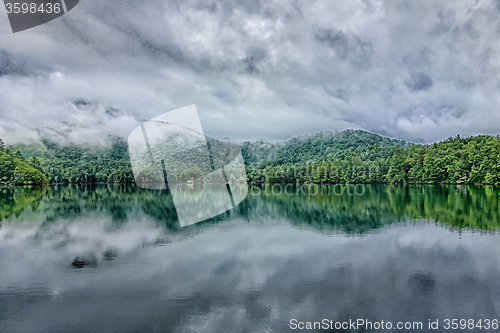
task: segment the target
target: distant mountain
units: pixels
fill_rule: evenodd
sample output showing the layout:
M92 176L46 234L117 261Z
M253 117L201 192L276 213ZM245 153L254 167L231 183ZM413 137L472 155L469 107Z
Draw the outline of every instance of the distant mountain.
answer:
M252 168L259 167L264 164L270 166L290 163L317 162L327 160L338 159L342 160L356 152L363 156L364 159L373 160L381 155L369 154L373 149L385 147L409 147L413 144L402 140L388 138L376 134L361 130L346 130L339 132L334 132L330 131L317 133L310 135L295 137L285 142L272 143L260 141L252 142L245 142L241 145L243 156L247 165ZM383 154L384 157L388 157L388 154Z
M275 183L302 182L323 183L392 183L415 184L500 184L500 137L483 135L465 138L455 137L430 145L420 145L393 139L360 130L347 130L340 132L323 132L305 136L296 137L284 142L273 143L260 141L241 143L241 149L247 169L248 181ZM40 179L35 183L44 182L40 169L47 174L51 182L76 183L101 182L130 183L134 182L127 142L122 138L113 136L108 138L112 143L111 148L67 145L63 146L45 140L43 144L18 146L19 153L12 153L12 149L0 159L0 171L11 170L4 183L16 179L15 184L31 183L33 179ZM23 174L20 170L30 171ZM188 153L178 152L184 156ZM171 149L166 144L165 149ZM210 141L214 139L206 137Z
M18 143L38 142L45 140L63 145L79 145L83 147L96 146L110 146L108 136L126 136L141 123L130 111L120 109L114 105L110 105L104 102L80 99L69 102L61 103L45 113L39 120L23 118L22 121L3 122L0 137L11 144Z

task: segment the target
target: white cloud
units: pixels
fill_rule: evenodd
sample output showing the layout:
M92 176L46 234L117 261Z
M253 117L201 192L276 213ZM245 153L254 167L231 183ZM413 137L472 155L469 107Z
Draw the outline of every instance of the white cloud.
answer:
M347 128L359 128L407 140L430 142L456 135L498 134L500 46L497 36L500 26L497 18L500 8L492 1L433 2L351 1L242 2L221 1L208 4L203 1L122 1L118 4L100 0L81 3L67 15L25 33L4 34L0 52L0 136L18 139L39 128L60 126L62 119L70 118L66 105L81 98L120 108L128 118L150 118L185 105L196 104L206 133L220 137L229 136L236 139L251 139L262 137L281 139L322 130L341 130ZM73 131L74 138L89 136L98 141L110 134L128 135L130 121L113 122L109 125Z

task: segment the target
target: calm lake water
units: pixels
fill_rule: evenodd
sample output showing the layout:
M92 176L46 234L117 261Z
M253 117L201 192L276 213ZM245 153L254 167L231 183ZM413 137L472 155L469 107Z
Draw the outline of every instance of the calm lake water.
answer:
M326 319L341 322L360 319L376 322L423 322L423 329L400 332L492 332L497 330L480 328L445 330L445 319L500 320L500 236L499 189L492 186L386 186L288 187L286 193L278 186L254 186L245 200L233 210L201 223L180 228L171 198L165 191L140 189L134 185L98 185L94 186L62 186L42 188L13 187L0 189L0 332L294 332L289 321L312 322ZM371 329L319 329L303 331L322 332L370 331ZM429 319L440 324L437 330L428 330ZM194 188L191 194L195 197L204 189Z

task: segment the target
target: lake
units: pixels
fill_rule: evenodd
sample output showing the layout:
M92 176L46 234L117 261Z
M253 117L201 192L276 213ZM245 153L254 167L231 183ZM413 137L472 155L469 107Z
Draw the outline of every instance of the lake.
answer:
M494 186L288 185L250 185L248 197L232 210L203 222L180 228L171 196L163 190L143 190L134 185L103 185L0 188L0 332L295 332L304 326L304 332L392 331L419 332L491 332L500 318L500 235L499 188ZM204 189L202 185L190 191L194 198ZM363 320L363 325L353 328L349 321ZM382 322L392 324L392 329L380 326ZM429 322L437 324L436 329L429 329Z

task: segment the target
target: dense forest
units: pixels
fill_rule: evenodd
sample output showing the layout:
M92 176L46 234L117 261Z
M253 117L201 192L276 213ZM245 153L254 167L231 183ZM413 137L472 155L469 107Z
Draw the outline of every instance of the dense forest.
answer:
M51 183L97 183L101 182L116 183L132 183L134 182L127 144L123 139L117 137L112 140L111 146L107 148L97 147L63 146L44 140L41 144L23 145L15 146L26 159L36 158L38 160L42 170L48 175Z
M392 140L364 131L347 130L326 140L321 133L312 136L296 144L291 144L280 149L273 159L261 162L258 166L248 171L249 180L272 183L279 182L344 183L385 183L408 184L496 184L500 182L500 137L495 137L483 135L474 137L463 138L459 136L429 145L410 144L402 141Z
M32 157L27 159L21 154L20 150L15 150L11 147L5 148L3 140L0 138L0 185L5 184L15 184L19 185L36 184L40 185L48 183L49 179L43 172L38 157Z
M285 142L272 143L260 141L254 142L245 142L240 145L246 166L248 181L272 183L300 182L305 183L383 183L410 184L500 184L500 138L486 135L464 138L457 136L444 141L428 145L421 145L388 138L361 130L347 130L340 132L324 132L293 138ZM134 183L127 143L123 139L116 137L109 148L96 148L73 146L63 146L46 141L40 144L22 145L6 148L1 143L0 156L0 182L6 184L38 184L46 182L59 183Z

